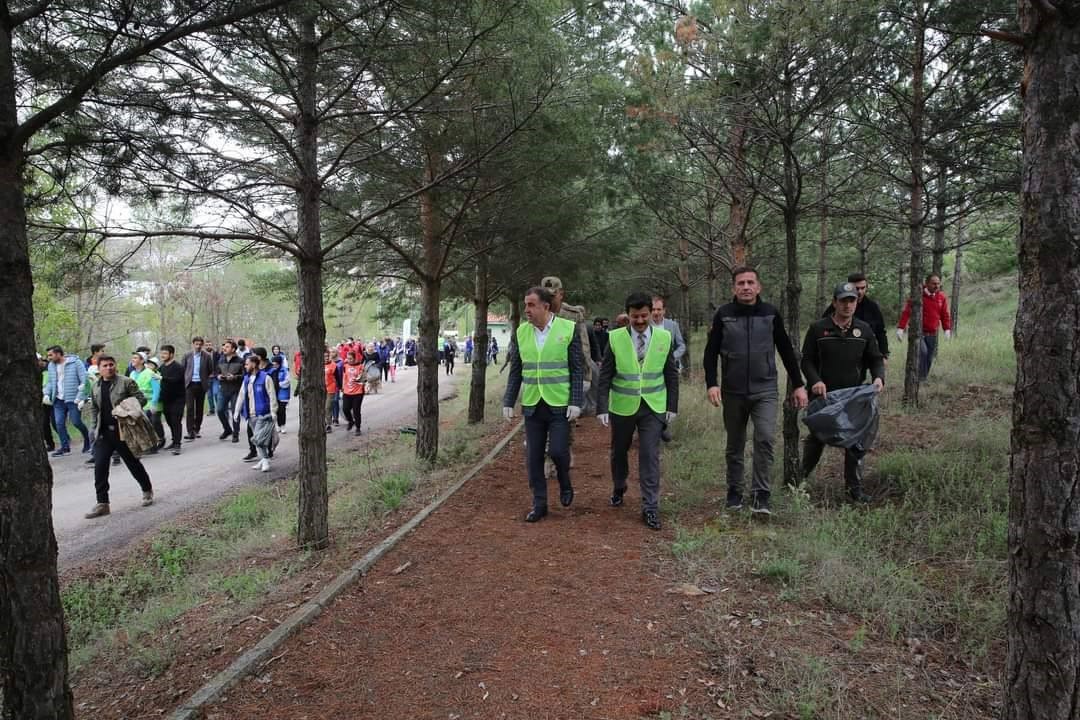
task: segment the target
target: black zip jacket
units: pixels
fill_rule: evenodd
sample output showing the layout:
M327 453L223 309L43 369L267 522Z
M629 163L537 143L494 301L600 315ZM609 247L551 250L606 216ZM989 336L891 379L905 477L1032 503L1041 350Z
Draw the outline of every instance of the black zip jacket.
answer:
M871 328L877 342L879 351L884 358L888 358L890 353L884 319L879 305L866 295L857 305L854 315L855 319L867 323ZM830 318L833 313L833 308L830 304L822 313L821 318Z
M723 305L717 310L710 328L703 361L707 388L719 385L724 393L743 395L754 395L777 391L777 371L775 357L778 353L795 388L804 386L798 360L777 308L759 299L752 306L735 302ZM717 381L717 359L721 360L721 379Z

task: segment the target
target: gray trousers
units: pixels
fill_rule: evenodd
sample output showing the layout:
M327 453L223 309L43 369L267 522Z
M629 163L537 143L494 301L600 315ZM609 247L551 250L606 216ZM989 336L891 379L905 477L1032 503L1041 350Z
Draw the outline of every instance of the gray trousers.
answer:
M661 434L666 422L643 401L633 417L610 414L611 430L610 462L614 489L617 494L626 490L629 473L628 455L635 430L639 436L639 479L643 510L658 511L660 480L660 454Z
M751 492L756 495L760 493L768 495L770 491L769 477L774 455L774 438L779 399L774 391L767 394L747 396L743 395L723 394L722 398L724 422L727 436L726 458L728 488L741 494L744 486L744 452L748 420L753 422L753 470Z

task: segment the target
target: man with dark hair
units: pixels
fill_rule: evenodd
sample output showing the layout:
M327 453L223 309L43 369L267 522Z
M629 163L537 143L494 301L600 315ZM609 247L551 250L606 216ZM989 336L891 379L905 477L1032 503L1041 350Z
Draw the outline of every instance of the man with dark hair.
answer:
M200 437L202 420L204 415L206 393L209 387L209 380L214 370L212 355L203 349L203 337L197 336L192 339L192 350L184 356L182 363L184 370L186 416L187 433L184 439L191 440Z
M65 354L64 350L57 344L47 350L48 365L44 395L52 406L54 424L60 440L60 445L52 455L57 457L70 453L70 439L66 426L68 418L84 438L82 453L89 453L92 442L90 432L81 419L80 406L85 399L85 390L87 374L84 364L76 355Z
M584 397L584 375L585 359L580 338L573 321L556 316L552 309L553 294L542 286L527 290L524 299L527 322L520 324L510 342L506 361L510 371L503 403L503 417L512 420L519 390L524 386L522 400L527 446L527 470L532 496L532 507L524 520L533 523L548 515L547 482L544 471L545 448L550 444L549 452L556 469L560 490L560 502L565 508L572 503L574 495L570 474L569 426L580 416Z
M146 399L135 380L118 374L114 358L102 353L97 359L99 375L92 385L89 404L90 419L96 430L94 446L94 464L96 503L84 517L92 519L110 514L109 486L110 458L115 452L123 461L142 490L142 506L149 506L155 501L149 475L142 464L119 435L118 421L113 415L113 409L127 398L136 398L140 407L146 403Z
M228 338L222 345L222 352L216 367L216 373L219 389L219 398L217 412L218 418L224 428L218 439L225 440L231 436L233 443L239 443L239 422L235 417L235 406L244 378L244 361L237 355L235 342Z
M662 431L677 414L679 381L672 334L661 325L652 325L650 318L654 307L649 296L643 293L632 293L626 300L626 310L630 318L630 327L615 330L609 337L609 351L604 356L599 374L597 417L602 425L611 427L611 467L613 490L610 502L615 508L622 505L629 475L628 453L636 429L639 439L639 475L643 521L650 529L659 530L661 526L658 507L660 490L660 451Z
M161 377L161 399L165 421L170 430L172 440L170 448L174 455L179 455L181 451L181 426L185 404L185 371L183 366L175 360L175 347L170 344L160 345L159 352L161 363L159 370ZM160 447L164 448L164 437Z
M609 335L605 325L605 320L597 316L593 322L592 335L596 342L591 345L592 357L594 361L599 365L602 361L605 354L608 348L609 340Z
M106 350L106 344L102 343L92 343L90 346L90 357L85 361L85 366L88 370L91 366L96 366L99 358Z
M868 281L866 275L860 272L851 272L846 281L854 286L858 294L857 305L855 309L854 317L870 326L882 355L886 362L889 355L888 339L883 316L879 305L867 295L868 289ZM823 310L821 317L826 319L834 314L834 306L831 304Z
M808 400L797 358L779 312L775 307L760 300L761 284L756 270L745 265L732 269L734 300L718 308L711 325L703 360L709 402L717 407L723 406L723 416L727 437L726 459L728 488L726 506L730 510L740 510L743 502L744 451L747 421L752 420L754 427L753 446L752 513L765 516L771 514L769 476L774 454L774 436L778 406L778 388L775 355L779 354L794 388L793 399L798 408L806 407ZM721 359L721 378L717 377L717 358Z

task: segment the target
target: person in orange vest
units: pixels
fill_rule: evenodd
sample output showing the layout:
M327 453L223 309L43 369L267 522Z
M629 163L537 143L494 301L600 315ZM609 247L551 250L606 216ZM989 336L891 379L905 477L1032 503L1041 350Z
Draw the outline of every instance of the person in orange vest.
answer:
M338 391L342 384L342 371L340 366L332 359L330 351L326 350L324 354L324 376L326 392L325 407L325 433L332 433L333 411Z
M346 356L346 363L343 368L342 373L343 381L342 385L343 413L347 422L346 431L354 429L356 435L361 435L361 410L365 392L366 370L365 363L360 360L354 350L349 350Z

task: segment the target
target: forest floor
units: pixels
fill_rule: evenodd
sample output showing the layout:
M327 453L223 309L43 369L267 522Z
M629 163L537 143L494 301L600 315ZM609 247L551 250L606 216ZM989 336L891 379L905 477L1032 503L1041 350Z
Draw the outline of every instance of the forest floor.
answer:
M685 485L668 479L674 463L693 462L693 456L670 453L665 463L664 530L652 532L641 523L635 473L623 508L609 507L608 432L589 418L581 422L575 439L574 504L561 509L553 481L550 516L535 525L522 521L529 504L521 436L309 625L290 638L264 665L204 712L207 719L426 718L982 718L996 715L1001 648L995 645L983 662L974 663L946 639L883 629L864 613L785 581L801 572L768 555L766 546L785 531L784 505L770 523L723 512L722 468L707 468L711 480L690 504L679 499ZM74 690L81 718L161 718L439 491L435 485L414 496L365 533L340 541L323 557L300 555L283 543L250 555L252 567L292 552L297 558L293 572L237 615L234 602L224 592L178 616L156 639L168 652L168 661L136 671L126 662L99 662L80 671ZM888 418L889 444L921 443L924 424L916 414ZM894 502L891 491L876 478L872 453L869 485L881 506ZM703 537L722 543L722 563L706 562ZM670 448L702 442L691 428L683 427ZM489 448L508 427L493 424L480 444ZM814 494L813 504L830 506L831 498ZM821 466L836 466L839 456L827 455ZM123 655L122 638L113 658Z

